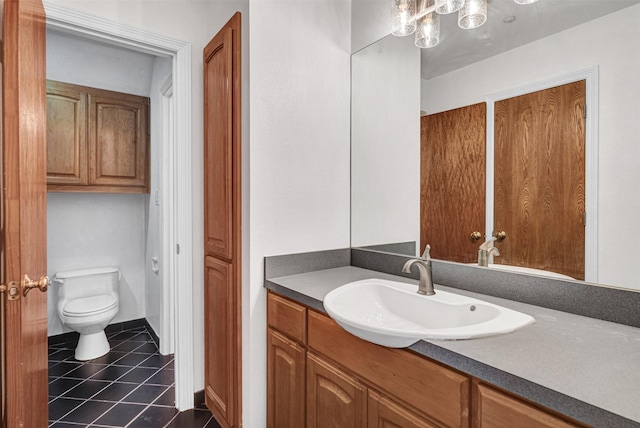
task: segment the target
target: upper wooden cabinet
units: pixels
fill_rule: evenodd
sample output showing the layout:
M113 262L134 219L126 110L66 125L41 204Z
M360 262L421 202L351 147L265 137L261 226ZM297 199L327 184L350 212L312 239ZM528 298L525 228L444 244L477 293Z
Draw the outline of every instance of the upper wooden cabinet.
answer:
M47 182L49 191L120 193L149 193L149 98L47 80Z

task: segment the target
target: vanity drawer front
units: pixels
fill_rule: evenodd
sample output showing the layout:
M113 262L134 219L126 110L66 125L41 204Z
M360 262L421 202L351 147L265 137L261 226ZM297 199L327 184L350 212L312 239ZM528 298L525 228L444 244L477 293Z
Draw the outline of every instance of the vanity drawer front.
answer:
M580 425L571 423L535 407L517 398L480 383L474 382L474 414L473 427L507 428L515 427L526 428L570 428L583 427Z
M307 335L306 318L307 308L268 291L267 317L268 325L302 344L306 344Z
M329 318L313 311L308 311L308 346L330 358L357 375L380 390L392 395L441 424L452 427L469 427L470 378L404 350L382 347L360 339L345 331Z

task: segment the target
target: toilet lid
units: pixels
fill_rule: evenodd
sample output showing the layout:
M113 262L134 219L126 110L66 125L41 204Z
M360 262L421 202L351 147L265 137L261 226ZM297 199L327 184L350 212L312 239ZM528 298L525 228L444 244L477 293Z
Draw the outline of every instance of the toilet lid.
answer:
M68 302L63 309L63 315L72 317L75 316L79 316L94 315L111 310L118 305L117 299L112 295L96 295L98 296L93 296L75 299Z

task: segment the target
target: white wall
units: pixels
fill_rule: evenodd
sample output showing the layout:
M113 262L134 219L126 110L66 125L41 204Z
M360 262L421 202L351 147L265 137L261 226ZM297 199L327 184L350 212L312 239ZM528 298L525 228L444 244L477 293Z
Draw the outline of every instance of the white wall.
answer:
M246 290L249 300L246 310L243 365L244 391L244 426L257 428L266 426L266 293L263 287L263 256L349 247L349 242L350 50L350 1L252 1L250 13L251 41L251 120L250 219L251 235L250 258L250 289Z
M351 246L362 246L411 241L419 243L420 201L420 50L415 47L413 39L390 36L354 54L352 58L352 74L351 211Z
M635 237L640 209L637 185L640 181L640 169L638 165L640 154L638 113L640 109L640 25L640 5L636 5L464 68L427 81L422 80L422 108L430 114L484 101L486 95L565 74L595 65L599 66L599 99L598 206L598 282L622 287L640 289L637 272L632 268L640 258L640 248ZM459 84L465 81L474 83Z
M47 234L48 274L52 279L55 272L102 266L119 266L122 275L120 283L120 306L119 311L113 322L143 318L145 313L144 284L144 270L145 198L141 195L130 195L47 193ZM48 300L48 326L49 336L72 330L62 325L56 312L57 288L54 282Z
M161 319L163 303L163 280L160 267L166 262L162 259L160 201L157 196L160 192L159 185L160 181L159 172L161 161L160 149L162 141L162 131L164 124L162 113L162 96L160 90L172 73L172 60L168 58L155 57L152 76L150 83L150 121L152 125L150 131L150 144L152 148L150 155L150 194L146 201L147 224L145 248L145 298L146 306L145 317L154 331L162 338L167 337L161 329L165 326ZM161 340L161 352L166 353L171 350L170 344L165 343ZM153 272L152 257L158 258L158 270Z
M120 268L122 276L120 287L121 297L119 311L112 323L145 317L145 247L147 236L147 213L148 195L96 195L81 193L61 194L49 193L47 209L48 225L48 270L51 278L58 271L107 265L115 265ZM145 96L149 95L154 68L154 57L72 37L59 33L47 32L47 78L76 84ZM56 294L54 285L52 296L48 301L49 335L60 334L71 330L61 324L56 311ZM151 239L154 243L157 239L157 235L152 229ZM152 143L151 152L155 151Z

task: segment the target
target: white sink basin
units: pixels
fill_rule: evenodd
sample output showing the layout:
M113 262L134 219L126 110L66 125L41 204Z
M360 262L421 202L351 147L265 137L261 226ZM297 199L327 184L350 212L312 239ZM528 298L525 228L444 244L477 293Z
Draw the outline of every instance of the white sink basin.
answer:
M327 294L323 302L326 311L341 327L360 338L384 346L398 348L409 346L421 339L439 339L446 340L469 339L511 332L534 322L534 318L528 315L480 300L439 290L433 296L417 295L417 285L378 279L369 279L354 282L341 286Z

